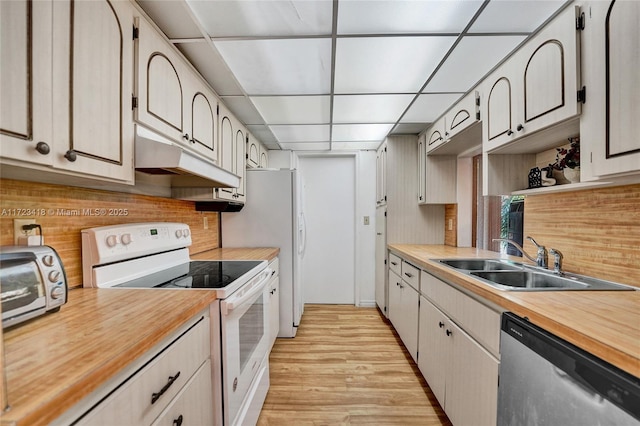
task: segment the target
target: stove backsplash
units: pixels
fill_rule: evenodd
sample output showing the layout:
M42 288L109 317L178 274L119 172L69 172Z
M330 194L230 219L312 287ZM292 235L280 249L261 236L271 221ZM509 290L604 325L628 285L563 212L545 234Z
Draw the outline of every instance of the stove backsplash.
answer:
M62 258L70 288L82 287L82 267L80 230L85 228L135 222L147 222L158 221L187 223L191 229L193 242L190 251L191 255L219 247L218 223L219 217L218 213L200 212L195 211L195 202L155 197L46 184L4 179L0 179L0 245L14 245L13 219L35 218L42 227L45 243L55 248Z

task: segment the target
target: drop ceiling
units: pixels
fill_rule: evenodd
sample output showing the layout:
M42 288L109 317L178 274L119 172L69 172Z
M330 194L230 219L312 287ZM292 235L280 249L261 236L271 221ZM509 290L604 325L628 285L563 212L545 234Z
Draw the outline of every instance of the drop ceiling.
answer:
M526 39L570 2L563 0L409 0L257 0L138 0L139 4L171 41L200 72L230 109L248 128L253 135L271 149L316 150L347 150L374 149L390 134L416 134L423 131Z

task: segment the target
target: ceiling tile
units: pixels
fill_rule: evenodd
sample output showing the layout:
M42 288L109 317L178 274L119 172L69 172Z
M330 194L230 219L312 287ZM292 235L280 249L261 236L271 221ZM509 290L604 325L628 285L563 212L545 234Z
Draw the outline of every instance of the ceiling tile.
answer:
M273 125L269 127L278 141L287 143L294 142L324 142L329 141L330 135L330 125Z
M251 100L264 119L267 124L328 124L330 121L330 96L278 96L280 97L266 96L262 97L252 97Z
M335 93L353 94L358 93L405 93L418 91L438 64L442 57L455 41L455 37L433 36L435 37L401 37L343 38L337 40L335 72Z
M332 2L324 0L317 1L303 0L276 0L214 1L188 0L187 2L209 35L213 37L255 36L325 35L330 35L332 28Z
M141 0L137 0L137 2L149 16L162 30L168 38L203 38L203 35L197 26L195 25L188 7L181 1L169 1Z
M355 141L359 142L366 141L380 141L384 139L393 126L393 124L338 124L333 126L332 141L337 142L346 142Z
M469 32L531 32L535 30L554 13L563 6L566 2L562 0L527 0L523 1L515 0L507 1L491 1L471 27Z
M216 41L215 45L247 94L251 95L296 94L329 94L331 85L331 41L328 37L319 39L296 39Z
M334 98L333 123L395 123L414 97L414 95L336 95Z
M243 92L219 53L203 40L202 42L184 43L178 43L176 45L201 74L206 79L219 96L230 95L242 95Z
M527 37L523 36L465 36L460 42L426 87L424 92L467 92L477 83L497 64L503 59Z
M424 94L420 95L400 121L402 123L429 123L434 121L441 115L464 94L460 93L458 94Z
M390 0L376 1L340 1L338 11L338 34L393 34L452 32L461 32L483 2L476 0L420 1Z
M264 121L250 100L243 96L226 96L221 98L223 102L239 120L246 125L253 124L264 124Z
M257 139L268 147L274 146L276 147L272 149L279 149L276 138L274 136L267 126L261 125L247 125L247 128L251 134L253 134Z
M306 151L325 151L330 149L331 145L329 142L312 142L310 143L282 143L280 144L283 150Z
M332 150L376 150L380 144L380 141L374 141L372 142L332 142L331 146Z
M419 134L428 127L432 123L398 123L390 133L395 135L402 134Z

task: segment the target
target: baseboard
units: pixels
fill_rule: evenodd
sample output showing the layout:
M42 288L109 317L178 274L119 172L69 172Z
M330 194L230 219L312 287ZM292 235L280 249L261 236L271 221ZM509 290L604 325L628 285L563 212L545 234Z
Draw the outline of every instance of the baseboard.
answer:
M375 300L362 300L357 304L355 305L358 307L376 307L377 305Z

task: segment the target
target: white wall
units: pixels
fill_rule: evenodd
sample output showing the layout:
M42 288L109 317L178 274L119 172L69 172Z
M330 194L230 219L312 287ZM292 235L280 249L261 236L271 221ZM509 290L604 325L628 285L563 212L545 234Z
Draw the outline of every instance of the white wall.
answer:
M355 215L354 219L355 223L355 305L375 307L375 226L376 156L375 151L357 151L359 152L309 153L298 152L294 156L293 163L297 165L299 156L328 156L337 155L341 156L348 155L354 156L356 163L356 185L355 192L356 196ZM369 225L364 225L364 216L369 216Z

